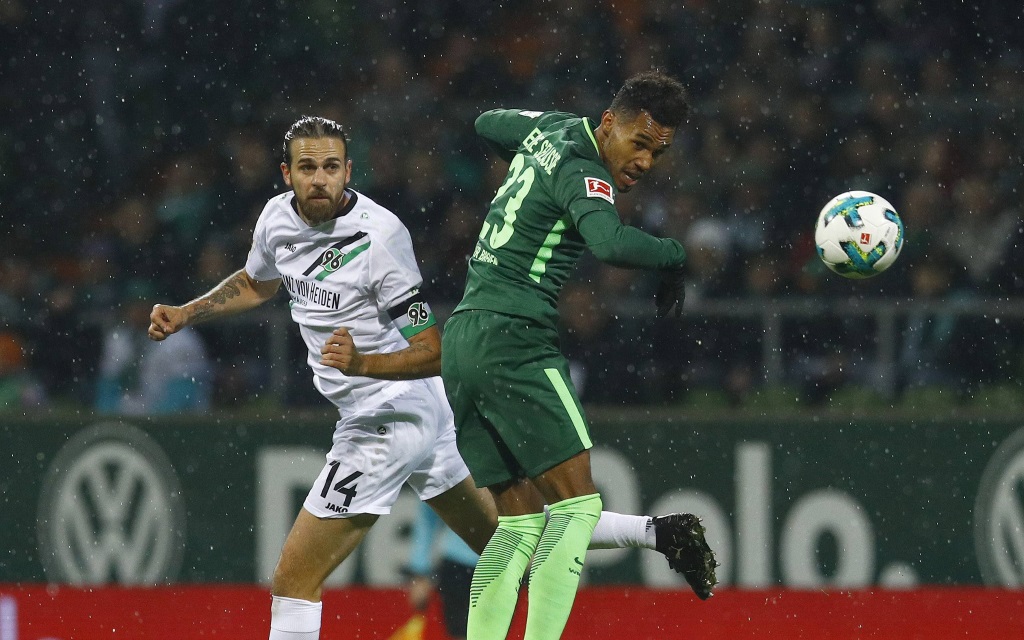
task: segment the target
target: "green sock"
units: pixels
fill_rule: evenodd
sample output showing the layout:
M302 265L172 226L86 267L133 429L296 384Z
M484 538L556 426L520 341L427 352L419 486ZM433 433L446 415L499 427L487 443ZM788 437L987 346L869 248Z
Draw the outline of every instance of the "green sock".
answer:
M471 582L467 637L476 640L505 640L516 605L521 581L545 526L545 514L539 513L520 516L499 516L497 529L485 548L477 563Z
M541 536L536 550L530 575L527 623L524 640L547 640L560 638L574 602L587 549L594 529L600 517L602 506L600 494L591 494L561 501L549 507L550 516Z

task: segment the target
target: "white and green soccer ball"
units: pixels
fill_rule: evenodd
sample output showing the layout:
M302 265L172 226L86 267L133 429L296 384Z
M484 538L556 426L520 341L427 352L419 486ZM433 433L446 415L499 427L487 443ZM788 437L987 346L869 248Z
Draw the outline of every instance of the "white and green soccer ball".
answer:
M904 242L904 226L893 206L883 198L867 191L850 191L841 194L830 200L820 212L815 229L815 241L818 255L829 269L847 278L860 279L874 276L888 269L896 261Z

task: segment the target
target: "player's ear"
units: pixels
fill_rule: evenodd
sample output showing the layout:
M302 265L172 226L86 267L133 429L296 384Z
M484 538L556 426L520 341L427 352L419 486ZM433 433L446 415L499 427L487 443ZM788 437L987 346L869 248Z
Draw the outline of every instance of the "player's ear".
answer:
M290 176L290 171L288 166L286 163L282 162L280 166L281 168L283 178L286 186L292 187Z
M602 115L601 120L601 127L607 130L610 130L614 124L616 119L616 115L610 110L605 110Z

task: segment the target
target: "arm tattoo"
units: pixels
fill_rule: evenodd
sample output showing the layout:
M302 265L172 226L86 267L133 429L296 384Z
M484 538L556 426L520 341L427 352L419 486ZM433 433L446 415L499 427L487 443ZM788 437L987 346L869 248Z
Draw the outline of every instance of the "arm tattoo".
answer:
M246 278L241 274L238 274L233 277L228 279L212 292L209 297L211 304L216 304L223 305L229 299L240 295L243 288L247 288Z
M432 346L426 343L422 342L418 342L409 345L410 352L414 351L421 352L432 353L434 350Z
M245 276L240 273L228 278L206 296L197 307L192 315L192 321L196 323L201 322L216 314L218 310L214 307L224 305L230 299L241 295L243 289L249 288Z

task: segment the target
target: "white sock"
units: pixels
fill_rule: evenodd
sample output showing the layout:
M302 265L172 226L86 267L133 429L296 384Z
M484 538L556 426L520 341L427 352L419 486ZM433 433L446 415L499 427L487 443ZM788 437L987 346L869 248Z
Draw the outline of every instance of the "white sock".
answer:
M319 635L321 620L322 603L286 597L273 596L271 611L271 628L269 640L319 640Z
M655 534L652 519L648 516L627 515L606 511L602 511L591 539L589 549L640 548L654 549L655 545Z

